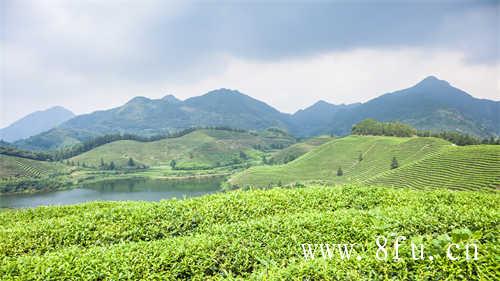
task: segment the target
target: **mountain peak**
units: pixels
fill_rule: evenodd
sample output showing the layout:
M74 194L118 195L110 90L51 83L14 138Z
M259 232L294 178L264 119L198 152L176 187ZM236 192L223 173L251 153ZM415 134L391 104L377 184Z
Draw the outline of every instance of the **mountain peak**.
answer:
M323 100L320 100L318 101L312 105L312 107L317 106L334 106L334 105Z
M143 96L137 96L133 98L127 102L127 104L142 103L148 102L152 100L148 98Z
M51 129L72 118L75 116L73 112L61 106L55 106L47 109L36 111L25 116L6 127L0 130L0 139L10 142L29 137Z
M165 96L162 99L160 99L169 103L176 104L174 103L179 103L182 101L180 100L173 95L169 94Z
M450 85L447 81L438 79L437 77L431 75L425 78L416 85L417 86L425 87L444 86L450 86Z
M221 88L219 89L213 90L207 93L206 95L225 95L229 96L230 95L243 96L245 95L236 90L229 89L225 88Z

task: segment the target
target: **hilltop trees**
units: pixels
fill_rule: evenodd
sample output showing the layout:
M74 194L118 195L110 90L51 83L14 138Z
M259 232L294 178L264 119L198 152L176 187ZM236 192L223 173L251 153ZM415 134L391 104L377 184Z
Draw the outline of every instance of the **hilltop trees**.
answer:
M410 137L416 135L417 131L415 129L408 125L397 122L379 122L373 119L365 119L352 127L352 134L359 135L382 135L389 136L406 137Z
M385 136L408 137L416 136L425 137L434 137L443 139L460 146L484 144L500 144L500 138L495 139L494 137L487 138L482 140L474 136L453 131L434 132L427 130L417 130L408 125L397 122L380 122L373 119L365 119L352 127L351 134L358 135L378 135Z

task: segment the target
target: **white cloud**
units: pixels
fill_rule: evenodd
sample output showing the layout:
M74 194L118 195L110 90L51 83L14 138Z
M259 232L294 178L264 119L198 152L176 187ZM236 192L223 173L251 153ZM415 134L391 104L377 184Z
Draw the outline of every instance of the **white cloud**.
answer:
M223 87L236 89L269 103L286 112L292 112L309 105L321 99L334 103L344 103L363 102L385 93L412 86L428 75L434 75L477 97L500 100L500 86L499 65L489 65L469 64L464 61L464 55L458 52L424 49L407 48L403 49L362 49L343 52L335 52L314 56L269 63L244 60L226 56L227 66L224 72L187 84L169 84L165 86L169 92L177 93L182 97L198 95L211 89Z
M407 87L432 74L447 80L475 96L499 100L500 90L498 60L486 58L487 63L470 63L471 52L492 54L493 41L483 40L499 29L490 25L498 18L498 10L487 8L469 12L465 18L452 12L441 27L441 12L436 12L436 20L425 20L430 23L421 27L420 14L406 7L400 17L413 16L406 25L386 33L391 19L384 17L384 28L361 21L351 26L351 18L337 16L355 12L350 5L332 4L325 13L320 5L300 5L287 10L287 5L257 5L251 9L246 5L195 5L186 1L161 1L157 0L131 1L120 0L112 1L19 0L15 1L0 1L2 13L0 35L0 128L31 112L57 105L63 105L79 114L121 105L134 96L160 97L168 93L183 98L202 94L210 90L223 87L233 88L267 102L281 110L291 112L309 105L320 99L335 103L347 103L367 100L383 93ZM335 28L328 25L332 13L337 15ZM438 34L441 41L431 36L424 40L428 32ZM391 46L406 45L414 47L397 49ZM391 33L387 43L380 38ZM478 34L471 42L469 34ZM407 28L417 33L407 34ZM388 13L384 8L376 11ZM457 28L457 21L464 23ZM270 25L276 22L284 25Z

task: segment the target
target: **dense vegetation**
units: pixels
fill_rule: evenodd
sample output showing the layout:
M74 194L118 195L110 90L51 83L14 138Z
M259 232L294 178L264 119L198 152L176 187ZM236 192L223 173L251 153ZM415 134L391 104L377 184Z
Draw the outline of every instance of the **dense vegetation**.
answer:
M171 200L154 203L137 202L120 203L102 202L60 207L52 207L0 212L0 274L3 280L62 280L73 279L96 280L138 279L157 280L198 280L239 278L249 280L318 280L322 279L353 280L393 279L428 280L496 279L497 275L499 200L498 193L454 192L445 190L423 191L345 186L337 188L311 187L300 189L284 189L237 191L185 200ZM301 243L358 243L362 246L351 259L341 259L337 254L330 259L304 260ZM391 245L388 249L388 261L376 261L376 237L382 235L391 239L393 232L408 237L400 249L401 262L392 261L394 253ZM466 261L463 250L456 251L457 262L446 259L446 248L451 242L461 244L476 242L479 248L479 260ZM414 261L411 257L410 240L425 245L425 260ZM435 258L431 261L427 259L431 255ZM359 254L362 260L354 259Z
M50 161L54 159L54 156L51 154L46 152L32 151L18 149L12 146L0 145L0 155L6 155L13 156L30 159L44 161Z
M388 136L407 137L411 137L416 135L417 131L412 127L408 125L397 122L379 122L375 120L371 119L366 119L361 122L353 126L351 133L355 135L369 135Z
M397 122L380 122L373 119L365 119L352 127L351 133L355 135L363 135L386 136L409 137L415 136L417 135L423 137L432 137L441 138L457 145L466 145L489 144L500 144L500 138L489 137L489 138L480 139L471 135L455 132L448 131L434 132L427 130L418 130L408 125Z

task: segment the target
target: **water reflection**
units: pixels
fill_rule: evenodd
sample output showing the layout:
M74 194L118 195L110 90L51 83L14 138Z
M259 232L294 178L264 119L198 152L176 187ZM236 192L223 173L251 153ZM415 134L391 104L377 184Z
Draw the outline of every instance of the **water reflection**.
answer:
M149 201L157 201L163 199L193 197L215 192L220 190L220 184L224 178L211 178L209 179L185 180L164 180L142 179L123 179L103 181L90 184L83 185L79 188L70 190L36 194L27 194L0 196L0 208L16 208L33 207L45 205L60 205L73 204L91 201L101 200L112 201L134 200Z

